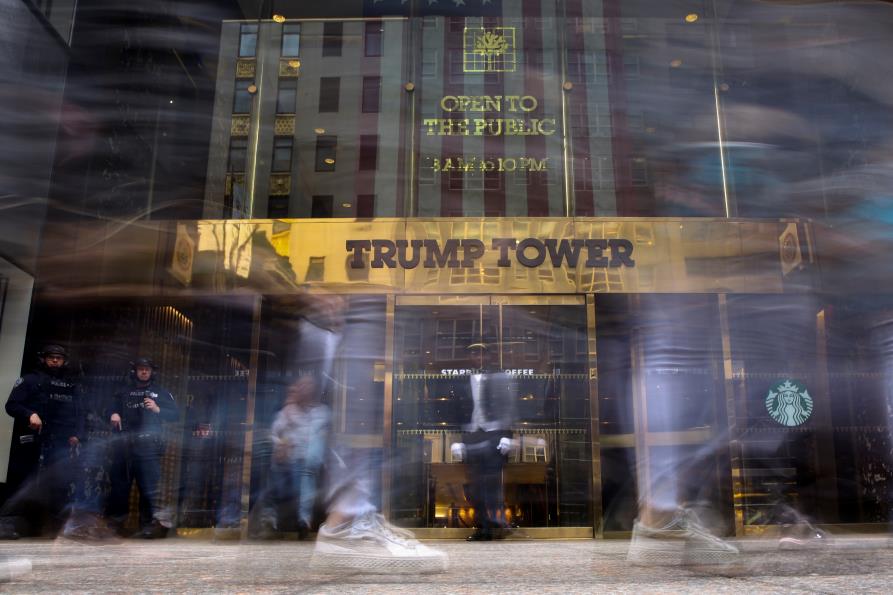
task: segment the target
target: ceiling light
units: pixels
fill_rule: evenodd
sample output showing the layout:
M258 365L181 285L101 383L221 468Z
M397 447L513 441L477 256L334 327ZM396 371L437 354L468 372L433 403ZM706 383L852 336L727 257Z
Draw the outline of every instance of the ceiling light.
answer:
M314 131L316 134L320 135L325 133L325 129L321 128L315 128Z
M247 87L247 91L251 94L253 94L257 92L257 87L255 84L251 84Z
M691 13L686 15L684 20L689 23L693 23L697 21L699 19L699 15L695 13Z
M286 21L286 18L282 15L278 14L274 14L271 19L277 23L282 23Z
M345 202L346 203L341 203L341 206L344 208L349 208L352 206L351 203Z
M300 60L296 59L293 59L288 61L288 63L287 63L289 67L295 69L300 68L301 64Z
M683 63L681 59L673 59L670 63L670 67L676 68L680 67Z
M335 160L332 158L325 158L324 161L325 164L331 165L335 163Z

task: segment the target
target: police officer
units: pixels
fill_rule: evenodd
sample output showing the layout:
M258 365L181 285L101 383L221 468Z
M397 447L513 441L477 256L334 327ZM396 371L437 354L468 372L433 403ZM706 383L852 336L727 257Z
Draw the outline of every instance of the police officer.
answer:
M25 375L17 380L5 406L7 413L28 428L20 438L20 442L38 444L40 452L40 462L37 469L33 470L17 494L13 495L3 510L0 537L16 539L15 520L22 512L25 505L39 499L52 515L60 517L71 502L71 487L80 481L79 464L71 462L77 458L85 433L86 414L82 387L67 371L69 357L65 348L57 344L48 344L38 353L39 367L37 371Z
M149 539L166 537L172 523L160 506L159 483L164 446L162 440L162 421L174 422L178 419L177 405L171 393L155 384L156 366L152 360L146 357L141 357L132 362L129 384L114 396L109 418L114 432L120 432L120 439L112 443L118 445L113 454L116 460L111 474L112 488L110 496L109 513L112 520L121 526L127 515L130 487L135 479L140 495L140 512L141 536Z

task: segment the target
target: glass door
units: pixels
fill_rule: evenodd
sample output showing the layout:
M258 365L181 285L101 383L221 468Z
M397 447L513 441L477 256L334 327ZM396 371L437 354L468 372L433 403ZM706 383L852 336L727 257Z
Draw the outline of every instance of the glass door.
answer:
M583 527L592 535L592 469L586 308L583 300L572 297L483 297L467 298L408 298L397 301L394 322L393 405L393 469L390 500L392 520L401 525L415 528L472 530L488 518L523 533L548 528ZM472 446L492 438L494 447L504 437L502 456L489 467L477 463ZM490 469L500 506L482 515L480 493L484 469ZM487 378L491 388L472 389L476 378ZM490 402L480 396L488 392L504 395Z

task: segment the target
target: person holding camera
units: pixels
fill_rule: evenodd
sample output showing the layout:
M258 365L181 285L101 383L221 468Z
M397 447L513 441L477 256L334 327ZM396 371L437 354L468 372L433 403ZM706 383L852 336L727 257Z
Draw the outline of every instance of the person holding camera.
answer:
M141 357L132 362L129 384L114 396L109 417L113 433L119 433L118 439L113 440L115 461L110 475L112 485L108 509L109 519L121 529L128 514L129 493L132 483L136 481L140 499L140 536L149 539L166 537L172 525L172 521L161 507L159 486L164 445L162 439L162 422L175 422L178 418L178 410L173 394L154 383L157 367L149 357Z

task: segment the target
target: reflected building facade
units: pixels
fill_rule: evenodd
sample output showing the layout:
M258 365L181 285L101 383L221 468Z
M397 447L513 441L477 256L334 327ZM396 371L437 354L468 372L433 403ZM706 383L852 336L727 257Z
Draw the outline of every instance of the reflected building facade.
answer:
M87 376L101 394L117 380L108 362L124 362L136 344L160 361L163 381L182 401L180 422L170 426L163 485L183 534L213 528L250 533L270 468L269 427L296 370L297 321L318 293L344 295L347 356L327 397L340 433L373 462L382 512L396 523L433 538L466 535L475 524L468 465L450 449L461 436L471 377L483 368L468 347L482 343L494 348L490 363L514 379L513 449L502 468L505 502L500 519L528 536L597 537L627 534L644 501L657 508L693 506L712 510L727 533L741 536L773 531L787 506L820 523L885 528L890 498L889 342L890 284L881 273L891 220L884 202L888 85L857 78L842 46L860 26L893 21L889 7L812 9L769 2L603 2L515 0L401 3L385 0L330 11L281 4L276 15L221 21L215 58L201 70L215 87L195 109L205 113L205 162L203 194L186 197L192 211L124 225L109 216L49 225L42 242L71 249L43 255L29 338L36 343L58 327L78 338ZM856 54L877 52L869 36L858 35Z

